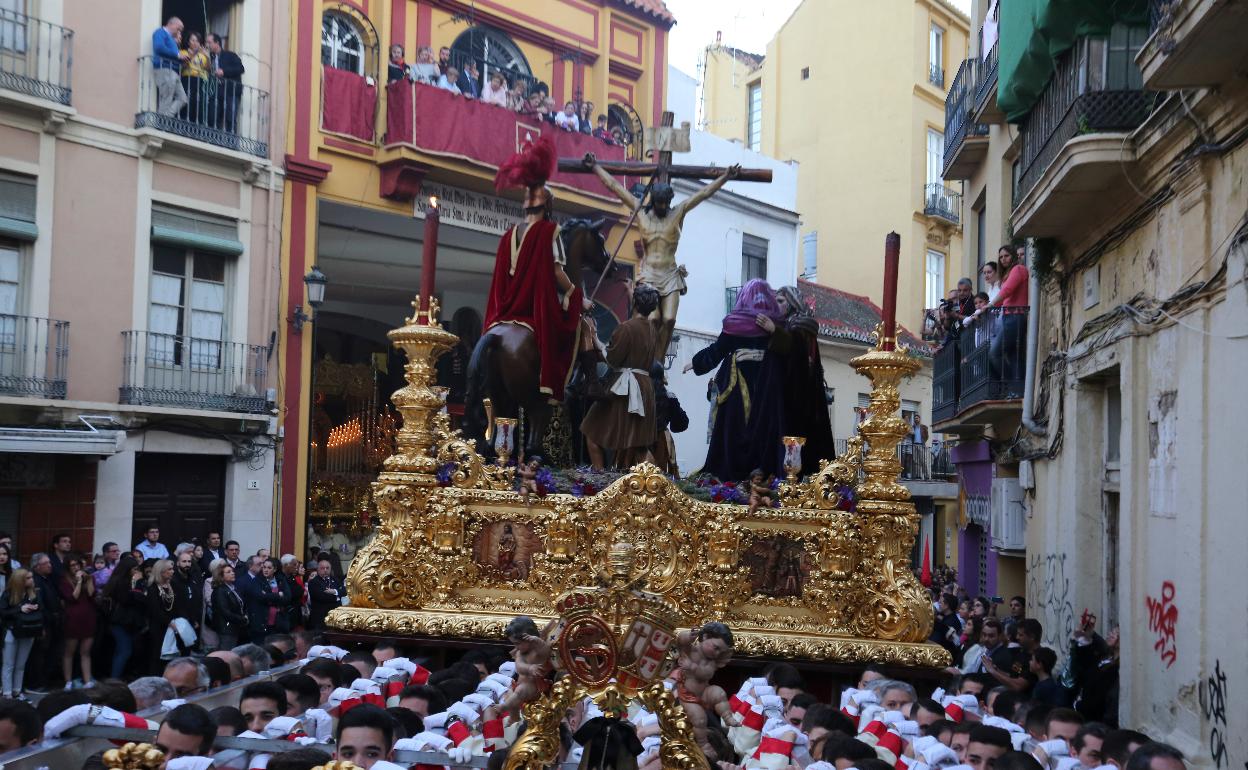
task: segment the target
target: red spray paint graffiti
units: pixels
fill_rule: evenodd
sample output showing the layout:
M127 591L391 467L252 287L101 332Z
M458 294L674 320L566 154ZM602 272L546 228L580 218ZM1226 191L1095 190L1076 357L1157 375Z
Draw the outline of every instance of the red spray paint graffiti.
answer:
M1177 659L1177 651L1175 631L1177 623L1178 609L1174 603L1175 587L1171 581L1163 581L1160 600L1146 595L1146 600L1149 616L1149 629L1158 635L1154 648L1158 651L1167 668L1171 667Z

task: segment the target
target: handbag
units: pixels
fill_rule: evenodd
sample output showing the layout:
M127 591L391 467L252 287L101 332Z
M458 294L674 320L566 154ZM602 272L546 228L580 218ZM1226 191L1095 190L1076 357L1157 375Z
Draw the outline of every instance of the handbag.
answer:
M40 636L44 629L44 615L41 608L28 613L18 611L15 615L11 631L15 638L32 638Z

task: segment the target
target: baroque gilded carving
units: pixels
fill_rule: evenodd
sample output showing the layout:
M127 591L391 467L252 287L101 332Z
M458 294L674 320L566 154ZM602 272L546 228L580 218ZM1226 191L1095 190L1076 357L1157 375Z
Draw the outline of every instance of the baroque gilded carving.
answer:
M751 514L745 506L694 501L653 465L642 463L598 493L587 497L553 494L524 503L515 491L512 470L485 462L471 442L450 431L442 394L431 386L435 360L456 338L419 317L389 335L408 354L407 384L393 399L404 419L396 450L372 489L378 514L375 538L357 553L347 580L352 605L333 610L328 624L345 632L498 639L506 622L516 614L553 619L558 598L577 588L607 583L639 585L675 610L684 628L719 619L733 627L739 655L851 662L871 660L900 665L947 666L947 652L925 642L932 624L932 608L908 561L919 521L906 489L897 482L901 470L895 448L909 430L899 416L899 383L919 366L906 352L872 349L851 363L874 383L868 416L843 455L823 464L813 476L781 483L779 508L762 508ZM611 547L617 543L631 544L626 567ZM619 606L613 612L620 618L634 608ZM857 510L841 510L851 495ZM544 747L534 746L532 757L545 756Z

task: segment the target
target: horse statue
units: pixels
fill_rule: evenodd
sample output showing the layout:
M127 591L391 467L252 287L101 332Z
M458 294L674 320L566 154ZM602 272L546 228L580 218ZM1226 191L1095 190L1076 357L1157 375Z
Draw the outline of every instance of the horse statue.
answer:
M532 330L515 323L499 323L484 332L473 350L468 364L463 431L467 438L483 443L487 424L484 401L489 398L493 418L518 418L522 408L527 421L528 429L524 451L527 456L541 454L541 443L551 416L551 406L539 390L539 354ZM564 269L570 281L584 289L582 278L584 266L603 273L609 262L604 236L599 232L604 220L574 219L562 224L561 235L566 261ZM492 447L482 446L483 451L492 452Z

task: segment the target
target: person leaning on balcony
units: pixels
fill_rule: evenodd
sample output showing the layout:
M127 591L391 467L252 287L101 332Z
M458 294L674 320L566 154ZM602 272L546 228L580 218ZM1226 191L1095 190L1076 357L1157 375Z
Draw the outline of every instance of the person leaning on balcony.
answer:
M452 65L448 65L445 70L444 74L440 76L438 83L438 87L456 94L463 94L458 84L459 76L458 69Z
M218 34L210 33L207 38L211 61L211 72L219 80L217 87L216 127L234 134L237 128L238 106L242 92L242 77L245 72L245 68L240 57L234 52L226 50L222 38Z
M576 113L575 103L569 100L562 111L555 114L554 119L555 125L564 130L571 132L579 132L579 120Z
M472 99L476 99L480 97L479 89L480 79L479 71L473 59L466 59L463 63L463 70L457 82L462 94L466 97Z
M440 74L433 57L432 49L428 46L421 46L418 50L417 61L411 68L411 76L413 80L430 85L436 85Z
M594 104L588 101L580 102L580 106L577 113L579 128L580 132L587 135L591 135L593 131L593 123L592 119Z
M524 80L519 75L515 76L510 90L507 95L507 107L516 112L524 113L529 100L525 93L527 88Z
M408 66L404 60L405 51L402 45L395 44L390 47L389 58L387 67L388 71L388 76L387 83L391 83L399 81L408 76Z
M491 73L488 82L483 86L481 97L481 102L506 108L509 107L509 94L505 78L502 72L496 70Z
M606 115L600 114L597 118L597 127L593 130L592 135L610 146L615 144L614 138L608 127L608 119Z
M152 40L154 78L157 96L157 113L171 118L178 114L188 102L188 96L180 81L179 74L184 59L189 58L189 54L180 50L178 43L184 25L180 18L172 15L165 24L153 33Z
M198 32L189 32L187 36L187 47L181 51L185 55L180 72L183 84L187 90L189 102L183 113L184 118L196 123L201 122L206 115L205 102L208 93L204 86L210 70L210 58Z
M980 273L984 283L986 292L990 302L996 298L1000 290L1000 277L1001 269L996 261L989 261L982 266Z

